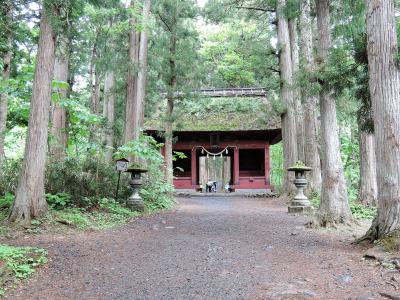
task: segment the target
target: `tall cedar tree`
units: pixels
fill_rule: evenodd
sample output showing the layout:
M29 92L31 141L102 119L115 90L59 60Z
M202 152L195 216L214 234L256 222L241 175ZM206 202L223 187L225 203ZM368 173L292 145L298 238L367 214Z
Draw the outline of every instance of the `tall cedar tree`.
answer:
M69 92L68 80L69 76L69 70L70 42L68 37L61 35L58 38L58 44L54 69L54 79L56 82L56 99L51 104L50 119L51 127L50 134L51 132L50 147L50 154L51 158L58 160L62 159L65 155L67 144L66 121L66 111L62 104L68 96Z
M165 56L164 69L160 75L164 82L167 92L167 106L165 120L165 146L166 178L169 184L173 184L173 137L174 107L176 103L178 88L181 93L183 88L190 89L195 81L192 77L196 70L194 62L196 59L195 38L193 33L192 22L197 14L196 5L192 0L175 1L173 0L163 0L157 8L156 11L162 25L165 35L165 42L167 46L164 46ZM190 63L191 67L187 68Z
M47 204L44 195L44 182L47 148L49 112L52 88L52 82L55 60L56 34L52 26L51 19L58 15L58 11L54 5L50 3L45 3L41 11L39 40L38 47L31 101L31 107L28 125L28 133L25 148L23 165L21 171L13 205L10 213L9 220L24 224L30 224L31 218L42 217L47 211Z
M308 176L309 186L308 190L319 192L321 191L321 171L320 158L318 148L318 134L317 113L318 97L310 92L306 87L301 90L303 101L304 143L304 161L306 165L311 167L313 169ZM314 70L313 44L312 35L312 24L310 0L302 0L300 10L300 45L301 57L304 71L305 71L309 78Z
M12 49L13 37L12 28L13 10L13 6L12 1L5 1L1 8L1 14L4 19L5 25L4 35L6 47L5 52L1 53L2 57L3 66L2 75L2 80L6 81L10 79L11 64L12 56ZM5 136L6 132L6 127L8 107L8 98L7 91L0 92L0 170L2 167L5 156L4 149Z
M374 115L374 127L376 142L377 175L378 193L378 213L366 237L372 240L379 239L391 234L399 236L400 222L400 110L400 76L398 64L398 48L394 0L378 1L367 0L367 45L369 76L369 84L371 99Z
M140 33L136 31L136 19L134 15L131 16L130 21L129 44L129 66L127 78L126 108L125 113L125 125L124 142L126 143L139 138L140 129L143 127L144 117L146 82L147 72L148 30L144 23L149 19L151 0L146 0L144 3L142 17L142 29ZM133 11L134 8L134 1L132 1L130 6Z
M347 189L340 152L340 147L339 136L336 112L336 104L333 95L333 91L328 82L323 82L321 87L320 98L321 129L322 175L322 181L321 200L317 215L319 224L323 226L328 226L340 223L346 224L352 222L352 217L348 202ZM317 19L319 43L318 58L322 69L327 63L331 43L329 0L316 0Z
M293 71L289 31L288 20L284 13L284 8L286 4L286 0L277 0L278 31L279 57L281 86L280 89L280 97L285 106L286 110L281 116L284 159L284 187L286 191L293 191L294 188L290 178L287 169L297 161L297 142L296 119L296 112L292 88L293 80Z

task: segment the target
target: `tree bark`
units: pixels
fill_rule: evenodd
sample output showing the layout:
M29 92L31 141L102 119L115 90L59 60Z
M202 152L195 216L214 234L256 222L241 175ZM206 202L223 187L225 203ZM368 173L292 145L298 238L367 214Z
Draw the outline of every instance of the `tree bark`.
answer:
M173 96L168 96L167 103L167 118L165 132L165 150L166 172L166 177L167 183L173 185L173 126L172 117L174 105L174 100ZM176 83L173 83L173 80L171 80L171 86L176 86Z
M31 218L42 217L47 211L47 204L44 195L44 181L48 132L48 126L53 74L54 69L55 57L56 35L51 25L48 14L52 13L56 14L55 10L51 12L43 8L41 13L40 26L40 30L36 65L32 92L30 117L28 123L28 133L25 148L23 164L14 201L9 218L9 220L25 224L30 224Z
M333 91L324 83L320 93L321 134L322 162L322 181L321 202L318 211L318 220L322 226L328 226L340 223L349 224L352 220L352 215L348 203L347 188L344 176L343 167L340 152L340 146L336 113L336 104L333 95ZM329 0L316 0L318 29L319 37L319 46L318 53L322 68L327 61L329 50L331 46L330 23Z
M292 86L293 94L293 101L295 110L296 124L296 129L297 137L296 135L297 143L297 160L305 162L304 145L304 131L303 114L303 110L301 100L301 95L300 90L296 81L296 77L298 76L299 72L299 43L298 38L297 19L291 19L289 22L289 31L291 51L292 65L293 87Z
M8 2L3 5L3 8L7 30L5 34L7 38L7 49L3 57L3 63L2 80L6 82L10 79L11 64L12 56L12 47L13 37L11 28L13 15L13 4ZM5 158L5 154L4 150L5 146L5 141L6 127L8 108L8 94L5 90L3 93L0 93L0 172L2 169L3 163Z
M65 100L68 96L69 87L58 87L56 91L58 95L56 102L52 102L51 105L51 129L50 131L52 139L50 142L50 155L53 159L58 160L64 158L67 145L66 122L66 111L64 107L57 102L58 100ZM68 83L69 75L69 40L65 37L59 37L59 50L56 56L54 71L54 80L66 83Z
M99 114L100 96L100 78L98 68L96 64L97 54L97 42L99 34L99 30L98 32L97 30L95 40L93 45L92 52L90 68L89 75L89 81L91 92L90 112L93 114Z
M106 153L105 158L108 163L112 162L114 136L114 132L113 128L114 124L114 107L115 103L114 90L114 81L115 83L114 71L110 70L105 73L104 94L104 103L103 114L107 121L105 132L105 139Z
M278 43L280 51L279 52L280 76L281 81L280 94L281 100L286 107L286 111L281 116L284 159L284 188L288 193L294 191L294 187L291 181L293 179L287 170L287 168L295 163L297 159L297 140L296 121L295 108L293 98L293 94L291 89L292 85L292 76L293 78L291 51L288 22L283 13L283 9L286 3L286 0L278 0L277 5L278 27Z
M304 161L306 165L312 168L311 173L307 174L308 184L307 190L319 192L321 191L321 172L320 157L318 149L317 114L317 109L318 97L310 92L307 88L303 88L301 91L303 99L304 133ZM301 55L304 65L304 69L308 74L312 74L314 70L313 47L311 12L310 0L302 0L300 12L300 25Z
M358 199L364 206L376 206L377 192L376 165L376 162L374 140L374 134L364 131L360 129L359 131L360 137L360 183Z
M138 119L137 130L139 130L143 127L144 119L145 97L146 86L147 68L147 63L148 41L148 34L146 26L142 26L143 28L140 34L139 60L139 70L137 80L137 87L136 91L137 95L136 95L138 103L138 113L139 117ZM151 0L145 0L144 4L142 17L144 21L148 20L150 12L150 8Z
M377 169L378 203L378 213L368 234L371 240L379 239L391 234L399 233L400 225L400 120L400 104L399 100L400 90L400 77L398 65L398 47L396 31L395 8L393 0L367 0L367 31L368 41L367 45L369 76L369 85L373 110Z
M137 82L137 74L139 49L139 45L137 39L136 24L136 20L134 16L131 16L130 21L129 44L128 57L129 55L129 62L127 78L127 86L126 99L125 118L124 143L128 143L128 142L133 140L138 139L139 135L137 124L137 120L139 120L138 109L139 104L137 100L136 94ZM134 1L131 1L130 6L132 10L134 7Z
M167 96L167 114L166 118L165 139L165 150L166 172L166 177L167 183L173 185L173 121L172 117L174 106L174 97L176 90L177 83L176 66L176 57L177 35L176 29L177 17L177 9L175 6L174 13L172 23L170 26L170 52L169 69L170 69L169 88Z

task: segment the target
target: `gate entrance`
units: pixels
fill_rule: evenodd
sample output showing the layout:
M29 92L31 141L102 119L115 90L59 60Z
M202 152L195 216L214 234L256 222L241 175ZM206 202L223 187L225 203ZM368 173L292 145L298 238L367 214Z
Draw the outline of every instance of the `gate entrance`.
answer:
M199 183L205 189L207 182L211 181L216 182L217 187L217 191L223 191L226 184L232 185L232 180L231 157L227 156L214 156L210 157L204 156L199 156Z

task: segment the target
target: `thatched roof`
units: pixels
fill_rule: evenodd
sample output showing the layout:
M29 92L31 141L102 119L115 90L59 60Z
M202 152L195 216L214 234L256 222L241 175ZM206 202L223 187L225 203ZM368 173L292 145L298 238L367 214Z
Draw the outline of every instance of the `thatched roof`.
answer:
M187 102L183 101L175 106L174 119L174 131L237 131L260 130L267 130L280 129L280 118L278 114L273 111L271 103L264 97L249 97L243 98L236 97L232 98L200 98ZM157 113L145 121L145 129L163 131L165 122L165 108L159 108Z

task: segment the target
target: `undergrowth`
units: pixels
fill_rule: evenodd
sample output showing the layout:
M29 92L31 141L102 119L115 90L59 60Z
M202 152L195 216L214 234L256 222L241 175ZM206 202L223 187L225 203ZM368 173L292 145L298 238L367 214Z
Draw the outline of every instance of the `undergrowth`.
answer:
M44 218L32 220L30 227L24 228L25 232L33 234L40 233L46 231L63 231L67 227L80 230L96 230L110 228L126 223L132 218L140 214L136 212L133 212L121 204L113 199L104 198L100 199L87 197L83 198L81 203L84 206L78 207L69 195L64 193L54 195L50 194L46 194L46 198L49 205L49 214ZM11 235L17 231L16 227L5 223L8 214L8 210L13 201L14 196L7 193L4 197L0 197L0 222L4 224L0 226L0 235Z
M349 204L352 214L355 219L373 219L376 215L376 208L366 207L361 204L350 198ZM319 207L320 201L320 195L317 193L313 193L315 194L311 195L310 200L312 206L317 209Z
M0 294L3 295L6 289L13 284L17 280L25 279L29 277L35 270L38 266L43 265L47 262L47 250L31 247L19 247L2 244L0 244Z

